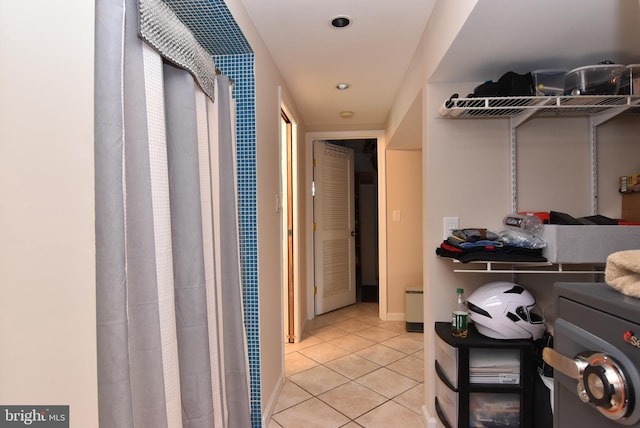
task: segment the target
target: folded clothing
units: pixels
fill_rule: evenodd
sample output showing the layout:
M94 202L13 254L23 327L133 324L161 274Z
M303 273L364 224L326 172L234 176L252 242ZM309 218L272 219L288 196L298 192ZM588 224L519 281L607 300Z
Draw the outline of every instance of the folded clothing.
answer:
M498 235L490 231L485 228L467 228L465 229L458 229L452 230L452 236L466 242L487 241L493 241L498 239Z
M442 243L436 250L436 254L441 257L453 258L463 263L476 261L513 262L547 262L546 258L542 256L542 249L533 249L503 245L491 245L472 247L460 247L460 245L452 245L451 239Z
M554 211L550 211L550 217L549 222L550 224L567 225L619 225L619 220L614 219L600 215L596 215L577 218L575 218L568 214L560 212Z
M640 298L640 250L627 250L613 253L607 257L605 271L605 282L613 288L626 295L633 297Z
M468 228L453 230L451 235L440 244L436 251L437 256L452 258L464 263L476 261L513 262L546 262L547 260L542 254L542 248L530 248L526 246L512 244L501 240L499 235L484 228Z

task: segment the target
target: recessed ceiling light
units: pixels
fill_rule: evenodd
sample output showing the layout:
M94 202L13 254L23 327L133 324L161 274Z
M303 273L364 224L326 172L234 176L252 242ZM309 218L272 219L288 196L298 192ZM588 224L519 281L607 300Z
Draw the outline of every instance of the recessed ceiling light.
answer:
M336 85L336 88L340 90L344 90L349 88L350 86L350 84L348 83L340 83Z
M340 117L344 119L350 119L353 117L354 113L351 111L344 111L340 112Z
M331 27L338 29L341 29L346 28L351 25L351 20L349 17L345 16L338 16L331 19L330 22Z

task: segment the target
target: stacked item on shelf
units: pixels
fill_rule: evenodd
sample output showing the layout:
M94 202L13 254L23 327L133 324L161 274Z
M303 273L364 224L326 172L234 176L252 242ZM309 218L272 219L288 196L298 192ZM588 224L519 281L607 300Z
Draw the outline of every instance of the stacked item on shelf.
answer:
M548 213L549 219L549 224L556 225L616 225L621 224L619 220L610 218L602 215L595 215L580 217L574 217L566 213L555 211L551 211Z
M560 264L588 264L603 265L606 261L607 256L618 251L637 249L640 236L640 228L632 223L619 220L600 215L594 215L582 217L575 217L566 213L555 211L549 211L549 222L543 226L541 237L547 243L543 253L549 262Z
M498 353L491 349L477 348L479 349L473 349L469 356L469 382L476 384L520 384L520 358L518 349L504 350Z
M546 262L543 252L546 243L536 235L537 227L543 224L537 216L513 214L507 216L503 219L504 229L497 234L484 228L473 228L453 230L448 238L442 242L436 250L436 254L442 257L452 258L464 263L475 261L518 262Z
M619 192L622 197L622 202L621 213L622 219L621 224L637 225L640 224L640 173L633 174L629 174L619 177Z
M560 107L564 110L571 111L578 105L593 113L598 112L598 106L609 105L627 106L626 96L640 96L640 64L622 65L607 60L596 64L578 67L568 71L563 69L541 69L523 74L519 74L512 71L507 72L496 81L488 80L480 84L464 99L455 93L439 108L440 117L454 118L465 116L472 117L491 113L493 115L514 115L534 106L542 107ZM561 97L547 105L539 100L545 97ZM614 100L617 96L621 100ZM637 105L637 101L630 104Z
M623 64L615 64L611 61L603 61L598 64L585 66L573 69L566 74L564 86L564 95L576 96L583 95L618 95L620 92L620 88L622 80L622 75L626 68Z
M435 252L441 257L454 259L462 263L477 262L582 264L604 264L608 255L614 252L637 248L640 235L640 217L635 221L625 221L611 218L601 215L594 215L582 217L574 217L566 213L554 211L527 214L512 214L505 217L503 230L495 234L485 229L461 229L453 231L451 235L441 243ZM640 192L635 192L631 196L640 196ZM526 233L531 226L534 233ZM538 223L532 222L531 218L536 218ZM526 217L526 221L518 222Z
M594 65L582 66L569 71L561 69L546 69L531 71L537 96L568 96L591 95L640 95L640 64L623 65L614 63L610 61L604 61Z
M560 69L542 69L538 70L532 71L533 80L537 96L558 96L564 94L564 80L568 70Z
M640 64L631 64L626 66L625 70L622 73L622 79L619 90L619 95L640 95Z
M473 348L469 350L469 383L477 385L512 385L516 386L520 385L521 374L520 363L520 350L516 348L509 349ZM513 427L520 426L520 416L521 406L520 397L516 394L507 394L503 395L493 394L471 394L469 404L474 427L478 428L483 427L487 428L494 427Z
M470 407L472 408L475 416L475 420L473 426L476 428L491 428L516 427L520 427L520 401L515 399L511 401L504 401L478 400L480 403L470 403Z
M542 255L542 248L529 248L521 246L510 245L500 240L497 234L482 228L472 228L454 230L450 236L440 244L436 251L437 256L455 259L464 263L475 261L532 262L546 262L547 260Z
M531 428L541 426L536 424L537 416L534 415L534 395L533 386L535 366L533 359L533 341L524 339L498 340L482 335L473 327L469 329L469 336L463 339L454 337L451 333L451 324L447 322L435 322L436 339L435 360L436 383L435 410L442 427L449 428L486 428L509 427Z

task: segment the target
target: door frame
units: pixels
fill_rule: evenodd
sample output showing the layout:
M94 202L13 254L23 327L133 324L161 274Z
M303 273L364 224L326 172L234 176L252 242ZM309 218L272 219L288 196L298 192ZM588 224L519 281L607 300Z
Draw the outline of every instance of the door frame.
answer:
M378 193L379 275L379 316L381 320L387 320L388 309L387 292L387 251L386 232L387 228L386 203L386 160L384 131L341 131L309 132L305 133L305 183L307 191L305 193L306 228L307 244L306 252L307 272L306 284L307 296L307 314L309 320L314 318L314 266L313 211L312 185L313 181L313 140L320 140L369 139L377 139Z
M281 228L283 239L282 251L283 269L283 290L284 298L283 303L284 309L283 314L285 337L285 342L294 343L298 332L297 318L295 301L298 293L296 277L297 267L294 266L297 260L295 240L297 235L295 216L297 209L297 199L294 192L295 176L297 164L294 159L294 124L283 105L281 109L281 189L282 197L280 203L282 207L281 217L282 223Z
M284 356L284 343L291 341L289 333L292 329L294 342L300 342L304 329L304 307L299 296L305 291L301 286L300 268L301 256L300 238L301 234L300 209L302 202L299 197L299 179L300 175L299 166L299 153L300 147L298 135L298 120L289 106L279 86L278 91L278 121L279 173L279 190L276 196L276 210L280 217L280 232L281 242L280 246L281 258L281 305L280 309L282 332L282 351ZM286 114L291 126L291 159L288 159L287 146L283 142L286 137L282 131L282 113ZM292 208L293 260L289 260L288 232L287 221L289 196L291 200ZM291 196L288 193L285 168L289 160L291 161L292 173L292 179ZM289 301L288 287L289 285L289 269L293 270L292 278L293 284L293 302ZM293 303L293 318L289 317L289 303Z

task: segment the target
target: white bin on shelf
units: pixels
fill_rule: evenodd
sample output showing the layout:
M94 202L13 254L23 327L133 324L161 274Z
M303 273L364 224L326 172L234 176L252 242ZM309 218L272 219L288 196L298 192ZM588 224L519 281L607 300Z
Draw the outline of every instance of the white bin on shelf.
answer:
M640 241L640 226L606 225L544 225L541 237L546 243L546 247L543 251L543 255L551 263L600 264L605 264L607 256L618 251L637 249Z

